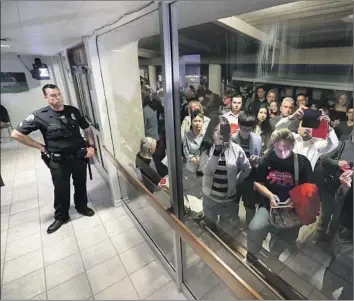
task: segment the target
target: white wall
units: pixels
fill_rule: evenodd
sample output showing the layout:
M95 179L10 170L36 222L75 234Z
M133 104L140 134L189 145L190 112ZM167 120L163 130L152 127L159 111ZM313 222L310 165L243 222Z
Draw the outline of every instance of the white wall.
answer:
M21 55L21 58L30 70L32 69L32 65L35 57L39 57L43 63L47 64L49 69L51 80L34 80L29 72L25 68L16 55L10 54L1 54L1 72L25 72L27 82L29 87L29 91L18 93L1 94L1 104L7 109L13 126L15 127L32 112L47 105L47 103L43 97L42 88L45 84L56 84L55 78L53 74L52 63L51 57L29 56Z

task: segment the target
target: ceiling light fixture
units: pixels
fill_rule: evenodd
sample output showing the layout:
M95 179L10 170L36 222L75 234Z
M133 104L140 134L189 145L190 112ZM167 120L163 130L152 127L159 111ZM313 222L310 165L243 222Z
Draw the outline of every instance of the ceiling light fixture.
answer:
M345 21L343 22L353 22L353 14L352 14L350 15L349 15L341 20Z
M0 38L0 41L3 42L8 42L11 40L8 38ZM7 48L12 47L10 45L1 43L1 47L6 47Z

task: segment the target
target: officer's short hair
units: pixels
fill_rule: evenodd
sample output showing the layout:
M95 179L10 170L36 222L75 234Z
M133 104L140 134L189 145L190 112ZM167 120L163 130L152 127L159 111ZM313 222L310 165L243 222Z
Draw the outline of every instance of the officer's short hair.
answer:
M58 86L57 86L54 84L47 84L42 87L42 91L44 95L45 97L46 95L46 89L59 89Z

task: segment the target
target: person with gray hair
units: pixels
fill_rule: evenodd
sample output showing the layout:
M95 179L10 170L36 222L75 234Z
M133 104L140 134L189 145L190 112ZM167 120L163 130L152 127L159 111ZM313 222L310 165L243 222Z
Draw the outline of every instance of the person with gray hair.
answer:
M248 233L247 244L248 248L247 259L250 262L257 260L257 254L262 247L262 243L272 228L269 212L271 207L276 207L278 202L284 202L290 198L289 191L295 187L295 160L293 149L295 145L295 140L290 130L286 129L283 129L274 131L270 138L268 150L260 162L255 177L255 181L254 185L255 189L262 197L260 204L256 213L249 226ZM296 250L296 242L300 227L296 227L288 229L281 229L275 241L271 246L271 251L277 258L284 250L284 241L287 242L287 246L290 252ZM304 156L298 153L297 157L298 171L298 184L309 183L313 183L312 169L310 161Z
M271 125L273 130L275 129L284 122L291 123L292 119L288 119L293 115L294 104L294 100L290 97L285 97L281 103L280 110L280 115L276 116L270 120ZM296 131L298 124L294 126L294 130L291 128L292 131Z
M154 192L156 187L160 181L161 177L150 165L153 155L156 150L157 143L155 139L150 137L146 137L141 139L140 144L140 150L136 156L135 166L139 168L142 176L143 183L148 190L152 193Z
M154 153L156 149L156 143L157 143L155 139L150 137L144 137L146 138L142 138L140 142L140 151L139 153L141 157L147 159L151 160Z

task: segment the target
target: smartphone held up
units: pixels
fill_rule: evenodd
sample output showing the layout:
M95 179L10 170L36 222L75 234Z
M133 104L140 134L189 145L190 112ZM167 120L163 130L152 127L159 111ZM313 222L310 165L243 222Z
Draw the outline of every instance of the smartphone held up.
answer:
M326 139L328 134L329 126L328 120L325 118L321 118L322 113L320 110L306 109L303 116L302 121L302 128L306 129L312 137L317 138Z

